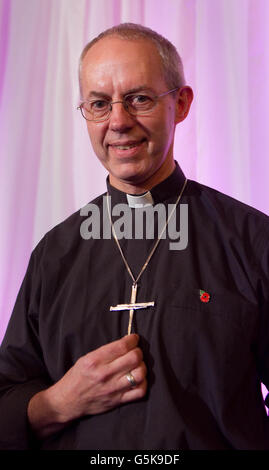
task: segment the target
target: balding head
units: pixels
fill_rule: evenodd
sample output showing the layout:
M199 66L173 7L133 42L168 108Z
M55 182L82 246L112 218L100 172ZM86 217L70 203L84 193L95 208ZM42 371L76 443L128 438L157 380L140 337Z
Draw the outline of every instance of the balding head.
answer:
M79 69L79 73L80 93L81 91L81 70L84 58L91 47L99 41L110 36L116 36L124 40L149 40L154 44L160 56L162 65L164 79L169 89L172 89L177 87L181 87L185 85L185 79L182 61L174 45L164 37L149 28L138 24L128 23L124 23L108 29L96 37L85 46L80 56Z

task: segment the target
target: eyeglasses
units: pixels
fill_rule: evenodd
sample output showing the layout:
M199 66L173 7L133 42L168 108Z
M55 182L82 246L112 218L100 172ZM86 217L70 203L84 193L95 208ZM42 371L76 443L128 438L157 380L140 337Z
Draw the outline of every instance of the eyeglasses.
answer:
M109 118L112 110L112 105L118 103L122 103L126 111L130 114L134 116L143 115L150 113L155 107L159 99L160 98L178 90L181 87L178 87L173 89L159 95L152 95L154 94L149 92L145 93L134 93L126 95L123 100L116 101L112 102L103 98L86 101L82 101L80 105L76 109L80 109L82 116L88 121L94 121L99 122L104 121Z

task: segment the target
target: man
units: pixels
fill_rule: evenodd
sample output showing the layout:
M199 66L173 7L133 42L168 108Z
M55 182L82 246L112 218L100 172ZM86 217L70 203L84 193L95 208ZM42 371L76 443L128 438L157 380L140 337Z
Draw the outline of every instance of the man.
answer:
M185 85L181 62L173 46L165 39L145 27L126 24L108 30L88 45L82 52L80 74L81 108L95 153L108 172L108 198L101 196L93 202L103 216L116 225L114 209L119 203L130 206L132 221L142 205L173 205L176 215L180 217L180 202L188 205L188 243L185 249L171 250L169 238L151 239L120 238L114 229L112 237L87 239L81 236L82 215L76 213L48 233L34 251L2 345L0 362L1 380L1 448L82 449L269 449L269 426L259 383L269 386L268 257L269 220L267 216L216 191L186 179L174 160L173 147L175 127L187 116L193 97L191 88Z

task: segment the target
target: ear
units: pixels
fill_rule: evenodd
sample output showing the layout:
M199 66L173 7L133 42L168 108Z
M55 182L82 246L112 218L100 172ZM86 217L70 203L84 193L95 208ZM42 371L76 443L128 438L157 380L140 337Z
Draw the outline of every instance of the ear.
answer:
M182 121L187 117L193 98L193 92L190 86L184 86L179 89L178 94L176 100L175 125Z

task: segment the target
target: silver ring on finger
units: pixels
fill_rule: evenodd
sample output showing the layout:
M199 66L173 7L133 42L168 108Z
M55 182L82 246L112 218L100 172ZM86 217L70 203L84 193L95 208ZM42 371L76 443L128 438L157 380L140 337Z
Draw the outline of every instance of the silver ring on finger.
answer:
M130 382L131 386L132 387L136 387L137 385L137 383L134 378L132 374L130 373L132 372L130 372L126 374L126 377L129 382Z

